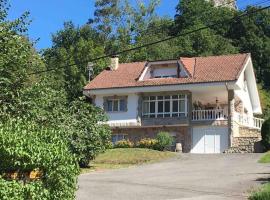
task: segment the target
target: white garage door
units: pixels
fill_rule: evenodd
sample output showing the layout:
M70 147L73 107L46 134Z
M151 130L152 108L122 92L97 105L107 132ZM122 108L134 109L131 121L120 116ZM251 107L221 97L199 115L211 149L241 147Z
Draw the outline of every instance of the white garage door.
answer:
M228 128L220 127L199 127L197 128L193 128L192 140L193 142L192 153L221 153L228 148Z

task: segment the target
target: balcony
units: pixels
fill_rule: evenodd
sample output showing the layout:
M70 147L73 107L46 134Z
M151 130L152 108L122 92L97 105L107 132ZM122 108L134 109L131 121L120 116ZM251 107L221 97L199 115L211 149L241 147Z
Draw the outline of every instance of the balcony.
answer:
M228 120L228 113L226 109L214 109L210 110L193 110L192 113L192 121L196 122L215 121L224 121ZM260 130L264 121L263 119L258 118L246 115L247 114L241 114L237 112L234 112L234 115L233 120L238 124L241 126L252 128Z
M228 118L227 110L223 109L213 109L209 110L193 110L192 113L192 121L205 121L222 120L227 120Z
M234 121L240 125L243 126L247 127L261 130L262 125L264 121L263 119L258 118L246 115L247 114L242 114L235 112L234 115Z

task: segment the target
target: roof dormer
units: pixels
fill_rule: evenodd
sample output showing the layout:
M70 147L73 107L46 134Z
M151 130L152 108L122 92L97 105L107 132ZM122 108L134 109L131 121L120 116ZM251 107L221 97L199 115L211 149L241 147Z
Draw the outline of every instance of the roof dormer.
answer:
M148 62L144 70L139 79L139 81L155 79L160 78L184 78L188 77L188 73L187 72L180 62L177 60L169 60L165 61L162 61Z

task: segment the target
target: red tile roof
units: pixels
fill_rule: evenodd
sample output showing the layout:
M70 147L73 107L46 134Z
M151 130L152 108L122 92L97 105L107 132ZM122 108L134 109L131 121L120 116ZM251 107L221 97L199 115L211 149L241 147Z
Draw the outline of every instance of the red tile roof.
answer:
M124 63L120 64L117 70L113 71L109 70L105 70L102 72L93 80L84 87L85 90L113 88L138 87L148 86L171 85L179 84L196 83L219 82L232 81L237 80L250 54L237 54L233 55L211 56L206 57L180 58L180 62L184 65L190 76L187 78L157 78L140 81L138 79L145 67L148 62L142 62Z

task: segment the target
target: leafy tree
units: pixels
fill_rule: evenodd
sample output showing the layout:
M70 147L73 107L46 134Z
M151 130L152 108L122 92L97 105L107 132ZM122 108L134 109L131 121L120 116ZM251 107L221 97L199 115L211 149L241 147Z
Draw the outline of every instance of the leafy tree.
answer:
M213 3L202 0L194 0L190 1L186 0L182 0L177 6L176 9L177 13L175 17L175 26L173 31L174 35L182 34L185 33L214 24L221 24L213 27L184 36L179 38L177 44L178 42L179 49L178 54L186 56L201 56L216 55L236 53L239 51L232 43L232 39L225 37L230 27L225 21L232 18L236 13L232 10L228 8L214 7Z
M270 148L270 118L268 119L263 123L261 131L262 137L262 143L266 151L268 151Z
M256 70L257 80L263 84L264 88L268 88L270 86L270 82L269 78L270 74L270 60L269 56L270 50L270 33L269 29L270 13L269 9L258 12L254 12L260 8L252 7L247 7L246 12L250 13L250 16L237 21L233 23L231 29L229 33L229 37L233 39L235 46L239 46L241 52L251 52L254 66L255 70Z
M70 145L73 153L75 153L81 167L87 167L90 161L94 159L98 154L103 152L109 147L111 135L109 126L103 124L107 119L101 109L95 107L88 102L85 102L85 98L79 98L81 99L72 102L69 106L68 115L62 126L64 126L64 129L68 134L70 138Z
M7 10L6 6L5 1L1 1L0 4L0 58L0 75L1 73L0 82L0 113L2 117L6 113L14 113L18 112L16 106L19 102L18 101L19 94L21 89L29 86L34 82L38 81L39 77L32 75L28 75L36 70L45 68L39 56L35 50L32 45L34 45L22 34L26 31L27 19L28 13L26 13L20 18L12 22L6 21Z
M90 160L94 159L96 155L104 151L108 147L110 139L110 130L108 126L101 123L107 120L102 110L92 105L84 98L80 98L71 102L68 101L65 91L54 89L52 83L51 83L44 80L24 90L21 95L21 99L24 117L40 126L53 127L62 131L65 135L65 139L67 142L72 153L75 154L80 166L84 167L88 166ZM35 99L33 102L33 95Z
M56 68L55 73L51 75L58 81L54 81L56 87L60 88L64 88L68 96L68 100L71 101L77 98L82 95L82 90L88 81L87 65L88 65L87 61L100 56L104 54L104 48L99 42L99 37L96 31L92 29L89 25L84 25L86 26L76 28L73 23L69 22L64 24L64 29L59 31L53 35L53 44L52 48L46 49L43 55L46 61L46 65L48 69L52 69ZM94 63L94 75L98 74L107 64L106 60L100 60Z

